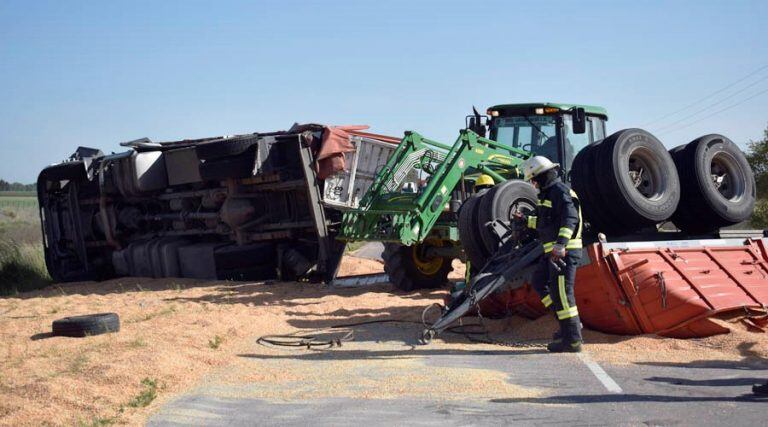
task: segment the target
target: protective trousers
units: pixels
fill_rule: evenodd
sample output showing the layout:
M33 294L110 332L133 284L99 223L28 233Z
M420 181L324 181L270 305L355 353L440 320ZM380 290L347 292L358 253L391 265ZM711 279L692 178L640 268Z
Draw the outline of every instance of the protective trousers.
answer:
M544 306L552 310L560 325L560 337L566 343L576 343L582 341L580 321L574 295L574 288L576 272L580 259L580 251L569 251L563 260L565 265L560 267L560 272L551 261L549 254L545 254L540 260L532 278L532 285L539 295Z

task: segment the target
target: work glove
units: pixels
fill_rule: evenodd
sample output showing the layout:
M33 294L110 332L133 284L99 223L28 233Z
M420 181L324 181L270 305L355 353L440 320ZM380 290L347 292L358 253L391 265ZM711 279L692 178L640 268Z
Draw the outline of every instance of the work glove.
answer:
M567 252L565 246L562 244L555 244L552 249L551 253L551 257L556 260L559 260L565 257Z

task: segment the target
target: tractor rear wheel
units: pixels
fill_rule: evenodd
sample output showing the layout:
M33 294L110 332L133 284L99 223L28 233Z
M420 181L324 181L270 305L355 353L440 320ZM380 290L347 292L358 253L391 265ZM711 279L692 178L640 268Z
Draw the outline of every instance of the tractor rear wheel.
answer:
M452 258L427 255L427 248L437 246L442 246L443 242L439 240L429 240L412 246L406 246L394 243L385 243L385 248L382 256L384 261L384 270L389 276L390 280L397 289L408 292L419 289L430 289L442 287L448 282L448 275L452 269Z

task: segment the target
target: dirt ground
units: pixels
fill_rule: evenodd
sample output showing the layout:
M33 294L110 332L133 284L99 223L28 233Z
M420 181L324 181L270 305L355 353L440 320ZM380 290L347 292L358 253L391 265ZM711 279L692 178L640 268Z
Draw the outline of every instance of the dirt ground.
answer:
M0 425L67 425L142 424L149 414L178 393L203 384L213 376L219 381L231 375L233 382L248 384L250 396L280 398L323 396L328 394L386 398L425 394L433 385L420 376L412 360L381 360L393 374L386 383L345 384L336 373L355 369L354 362L341 359L324 367L325 386L313 389L294 387L291 392L274 392L270 385L289 382L314 374L286 359L262 360L259 371L240 369L244 357L254 350L256 337L271 334L286 334L369 320L396 319L417 322L426 306L443 300L445 290L415 292L407 294L393 293L390 285L338 289L313 284L216 282L179 279L144 279L130 278L98 283L65 284L0 300ZM653 361L737 360L767 358L768 342L764 334L750 332L734 323L732 334L696 340L674 340L649 336L623 337L585 331L586 348L595 359L617 363ZM78 339L49 336L51 321L64 316L113 311L120 315L123 329L118 333ZM495 373L475 370L447 369L440 374L453 379L459 393L520 395L535 394L535 390L517 389ZM498 340L546 340L556 326L549 317L533 321L515 318L488 322L487 326ZM346 256L341 269L342 275L382 272L379 262ZM452 349L499 348L493 345L470 343L463 336L447 334L433 345ZM359 337L383 349L391 342L413 341L412 326L405 337ZM463 276L462 265L455 265L454 278Z

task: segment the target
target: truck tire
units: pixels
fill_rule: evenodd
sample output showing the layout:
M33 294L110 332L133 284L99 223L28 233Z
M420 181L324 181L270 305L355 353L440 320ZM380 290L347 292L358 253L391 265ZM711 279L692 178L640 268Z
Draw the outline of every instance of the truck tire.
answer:
M500 244L498 237L487 225L496 220L500 220L508 222L512 221L512 213L519 209L525 213L535 213L538 198L537 191L530 183L520 180L508 180L491 188L481 200L477 216L478 220L477 227L487 254L491 256L495 253Z
M678 175L671 157L661 142L648 132L641 129L625 129L611 135L602 142L594 155L592 167L599 175L595 177L601 198L599 203L605 218L611 218L613 223L620 225L624 232L630 232L669 219L677 208L680 198L680 185Z
M472 269L480 270L485 264L488 258L484 245L477 229L478 222L477 218L480 202L483 196L489 190L481 190L480 192L472 195L463 203L459 211L458 225L459 231L459 237L463 248Z
M672 219L676 226L682 230L691 233L701 233L715 230L721 227L735 224L747 220L751 215L754 207L756 186L754 175L744 154L732 141L721 135L711 134L700 137L685 145L676 147L670 151L681 178L681 202Z
M419 289L430 289L442 287L448 282L448 275L452 269L452 259L444 257L425 258L423 251L431 244L441 244L440 240L432 243L426 242L410 246L406 246L394 243L385 243L385 248L382 256L384 261L384 269L396 289L407 292Z
M219 159L225 157L239 155L246 152L253 146L258 143L259 135L247 135L245 136L222 139L201 143L195 146L195 150L199 160L208 160Z
M120 327L119 316L115 313L102 313L68 317L53 321L52 326L52 335L56 336L79 337L84 337L119 331Z
M576 156L572 165L571 176L571 181L572 187L579 198L584 219L588 223L589 229L595 232L609 232L611 223L603 213L603 207L606 203L598 191L598 186L596 178L597 174L593 164L594 155L598 151L601 140L582 149Z

